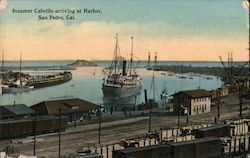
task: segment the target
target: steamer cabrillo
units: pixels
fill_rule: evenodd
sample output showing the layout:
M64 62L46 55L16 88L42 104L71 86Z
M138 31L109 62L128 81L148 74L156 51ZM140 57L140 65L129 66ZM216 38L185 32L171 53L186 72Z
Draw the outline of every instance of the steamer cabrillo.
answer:
M105 98L112 98L116 99L130 97L138 95L140 93L142 86L142 79L137 73L133 64L133 36L131 39L132 43L131 44L131 55L130 60L127 65L127 63L126 59L120 56L120 50L118 42L118 34L116 37L116 43L112 62L110 66L106 69L104 69L104 72L105 76L103 80L102 88L103 90L103 94Z

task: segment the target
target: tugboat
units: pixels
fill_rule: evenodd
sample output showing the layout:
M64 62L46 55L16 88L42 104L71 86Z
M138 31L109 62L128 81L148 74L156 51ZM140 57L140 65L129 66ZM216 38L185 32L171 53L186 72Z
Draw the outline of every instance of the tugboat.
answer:
M114 53L112 62L111 64L108 68L103 71L105 75L104 79L103 77L103 82L102 87L104 98L109 98L116 99L125 98L129 97L136 96L141 93L140 92L142 87L142 79L137 73L133 65L133 36L131 39L132 42L131 47L131 57L128 65L127 67L127 62L124 58L120 56L120 50L118 42L118 34L116 37L116 41Z

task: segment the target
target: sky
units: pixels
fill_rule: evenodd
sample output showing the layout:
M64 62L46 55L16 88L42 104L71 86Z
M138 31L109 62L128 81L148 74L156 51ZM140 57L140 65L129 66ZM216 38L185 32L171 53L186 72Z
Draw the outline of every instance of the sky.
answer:
M103 59L108 60L112 59L115 45L115 37L118 32L121 56L128 57L131 51L131 37L134 36L134 55L141 60L146 60L149 51L153 59L154 52L158 52L158 60L219 61L219 56L226 60L229 51L233 51L233 56L234 60L248 60L248 30L247 25L248 13L241 5L241 0L137 0L21 0L0 0L0 49L4 52L6 60L19 60L19 55L22 51L23 59L28 60L65 60L84 59L88 60L97 59ZM89 14L81 13L76 14L66 13L50 13L46 14L40 13L34 13L34 9L50 9L55 10L60 9L69 10L67 9L75 10L94 9L102 12ZM75 20L38 20L38 15L47 16L74 16ZM33 13L13 13L13 9L17 10L30 9Z

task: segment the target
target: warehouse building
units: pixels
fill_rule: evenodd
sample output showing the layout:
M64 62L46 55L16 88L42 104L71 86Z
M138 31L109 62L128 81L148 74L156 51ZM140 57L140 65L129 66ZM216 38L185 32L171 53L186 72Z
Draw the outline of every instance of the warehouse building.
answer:
M30 107L36 111L37 115L51 115L55 116L59 115L59 110L61 110L61 114L66 116L68 119L68 121L74 121L79 120L82 118L87 118L91 117L94 113L99 107L99 106L93 103L77 98L72 98L68 99L58 100L44 101Z
M23 104L12 104L14 105L10 105L0 106L0 119L17 118L23 118L28 117L34 114L35 112L34 110Z
M203 89L198 89L196 90L181 91L173 95L174 96L173 103L173 109L175 113L179 114L183 114L194 115L201 114L205 113L210 112L211 101L212 93Z

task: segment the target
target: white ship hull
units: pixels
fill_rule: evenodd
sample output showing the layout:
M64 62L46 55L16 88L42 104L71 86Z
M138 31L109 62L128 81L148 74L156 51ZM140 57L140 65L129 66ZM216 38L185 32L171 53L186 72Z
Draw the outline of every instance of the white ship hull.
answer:
M141 84L132 86L123 86L125 87L108 85L103 84L102 86L103 92L104 97L106 98L110 98L117 99L130 97L139 95L141 91L142 86Z
M33 87L35 86L29 86L15 87L11 87L3 85L2 88L2 92L5 93L14 93L27 92L35 88Z

